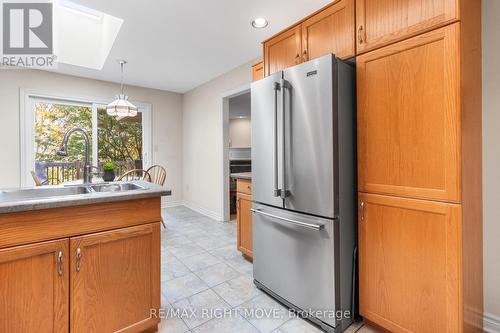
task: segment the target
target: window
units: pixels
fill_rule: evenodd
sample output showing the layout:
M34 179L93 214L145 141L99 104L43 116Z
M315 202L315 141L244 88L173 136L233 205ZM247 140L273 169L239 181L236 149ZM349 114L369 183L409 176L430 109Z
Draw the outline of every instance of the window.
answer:
M56 155L65 134L69 130L76 127L83 129L88 133L90 140L90 148L91 164L98 169L106 162L111 161L117 166L117 176L133 168L147 168L150 164L148 159L150 148L150 106L146 104L134 103L140 108L137 117L118 119L107 114L105 108L106 103L96 103L69 99L53 98L32 94L26 94L24 106L24 118L22 122L21 132L24 139L21 156L22 164L21 186L30 186L34 184L30 173L34 170L38 178L48 185L55 185L78 180L83 177L83 166L85 158L85 146L83 136L75 133L70 139L68 145L68 157Z

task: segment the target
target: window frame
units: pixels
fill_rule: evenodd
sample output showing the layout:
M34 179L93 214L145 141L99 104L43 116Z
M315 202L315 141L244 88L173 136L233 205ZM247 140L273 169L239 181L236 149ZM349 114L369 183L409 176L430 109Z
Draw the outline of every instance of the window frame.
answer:
M21 187L30 187L35 185L30 173L35 167L35 155L34 104L37 102L43 102L67 105L74 105L91 108L92 112L92 132L96 134L98 129L97 118L97 110L109 104L113 100L109 99L82 97L73 97L60 95L48 92L33 90L21 89L20 94L20 157L19 161L20 165L20 181ZM143 165L146 169L152 165L153 158L152 153L152 107L150 103L132 101L133 104L137 106L142 115L142 125ZM92 135L92 164L96 167L98 154L98 135Z

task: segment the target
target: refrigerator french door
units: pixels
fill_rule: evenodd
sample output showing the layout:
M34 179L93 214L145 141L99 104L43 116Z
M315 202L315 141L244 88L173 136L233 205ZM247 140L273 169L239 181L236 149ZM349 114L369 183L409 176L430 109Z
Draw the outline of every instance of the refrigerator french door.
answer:
M355 245L356 186L355 179L355 95L354 70L352 66L337 59L331 54L271 75L253 83L251 87L252 118L253 244L254 279L257 286L289 306L309 314L310 319L329 331L341 332L352 322L354 297L353 280Z

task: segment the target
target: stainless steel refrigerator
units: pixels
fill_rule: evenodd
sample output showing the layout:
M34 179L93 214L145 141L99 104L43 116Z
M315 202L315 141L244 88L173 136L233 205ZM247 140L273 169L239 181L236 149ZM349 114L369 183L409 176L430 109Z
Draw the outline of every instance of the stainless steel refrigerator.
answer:
M309 314L308 318L330 332L341 332L351 324L354 310L354 279L356 238L355 233L356 201L355 106L355 71L352 65L339 60L333 55L327 55L271 75L251 85L253 214L253 247L254 281L257 286L289 307Z

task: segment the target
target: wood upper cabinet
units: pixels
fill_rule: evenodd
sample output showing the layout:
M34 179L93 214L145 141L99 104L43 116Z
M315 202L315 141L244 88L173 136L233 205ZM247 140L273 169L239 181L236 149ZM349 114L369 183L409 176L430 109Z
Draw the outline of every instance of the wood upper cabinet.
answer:
M66 239L9 248L0 250L0 332L19 333L31 332L44 333L57 333L68 332L69 305L68 292L69 278L68 251L69 241Z
M403 1L385 0L356 0L357 50L358 54L432 29L443 25L459 19L459 11L458 0L407 0Z
M267 76L276 72L301 63L310 60L332 53L342 59L347 59L355 56L355 0L338 0L299 22L295 26L284 31L268 40L263 42L264 50L264 75Z
M355 56L355 7L354 0L339 0L333 5L323 10L301 23L302 33L302 60L305 61L320 57L324 55L332 53L342 59L350 58Z
M298 25L280 34L265 42L264 43L264 66L265 76L269 75L294 65L301 63L301 26Z
M460 205L367 194L360 194L359 231L360 312L363 317L382 326L392 332L445 332L450 333L461 332L459 326L461 317L459 284L460 286L461 230L460 226L461 210Z
M461 125L460 92L459 23L451 25L362 55L357 58L358 132L358 185L361 192L376 193L453 202L460 202Z
M264 76L264 65L262 61L258 63L257 63L252 66L252 80L255 81L262 79Z
M71 238L71 321L70 325L72 333L111 332L139 332L157 324L160 319L150 318L150 309L160 309L160 223L154 223Z

